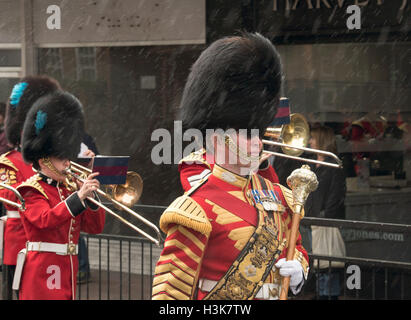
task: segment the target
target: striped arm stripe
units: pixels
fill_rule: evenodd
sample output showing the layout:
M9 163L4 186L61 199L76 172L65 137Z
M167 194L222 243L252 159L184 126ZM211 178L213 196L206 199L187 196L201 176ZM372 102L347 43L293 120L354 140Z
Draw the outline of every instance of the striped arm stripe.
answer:
M196 254L188 247L176 239L165 240L164 247L166 251L167 249L165 248L174 246L176 247L185 253L187 256L198 264L201 258L201 257Z
M158 264L159 265L172 262L173 264L177 266L181 269L185 271L185 272L193 277L195 276L195 270L191 269L188 265L178 258L174 253L171 253L167 255L161 255L159 259Z
M184 282L179 279L172 273L163 273L165 274L156 275L154 278L153 285L154 287L161 284L162 283L168 283L182 292L188 295L191 295L192 287L188 285Z
M153 298L156 294L163 293L164 293L168 295L174 299L183 300L189 300L191 295L187 295L182 292L176 288L172 286L169 282L164 282L153 287Z
M152 300L177 300L176 298L171 296L167 294L162 292L162 293L157 294L152 296Z
M169 247L165 247L161 254L166 256L170 254L174 254L176 258L187 266L186 268L188 268L194 272L197 270L198 266L198 261L194 260L193 259L193 258L188 256L184 251L180 250L179 249L178 247L174 246L167 246Z
M189 285L193 285L194 281L194 277L188 274L183 270L182 270L171 262L165 264L157 265L155 269L155 275L158 275L163 274L169 272L171 273L182 281Z
M205 249L205 244L195 235L186 228L180 225L179 227L178 225L178 231L180 232L189 239L202 251Z
M174 253L184 261L192 267L190 268L195 268L195 265L186 260L183 256L186 256L192 260L196 265L198 262L197 257L201 257L203 252L187 238L177 231L173 236L166 239L163 253L166 254L176 251L178 251ZM186 251L182 250L179 246L183 245L188 248Z

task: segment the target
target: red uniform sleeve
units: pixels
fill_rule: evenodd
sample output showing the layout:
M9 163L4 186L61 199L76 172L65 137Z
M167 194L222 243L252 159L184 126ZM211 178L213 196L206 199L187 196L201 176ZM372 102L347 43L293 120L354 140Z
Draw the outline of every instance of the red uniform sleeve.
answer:
M152 290L152 300L190 300L193 296L203 255L207 242L207 237L193 229L174 224L170 224L162 253L156 266Z
M41 229L54 228L60 225L73 217L68 208L65 201L58 203L55 207L51 208L49 203L47 199L39 192L32 188L22 188L18 191L20 191L25 200L26 204L26 210L21 212L21 214L24 218L26 220L32 224L37 228Z
M101 208L99 208L95 211L89 208L83 212L82 215L81 230L88 233L93 234L97 234L103 232L105 221L105 210Z

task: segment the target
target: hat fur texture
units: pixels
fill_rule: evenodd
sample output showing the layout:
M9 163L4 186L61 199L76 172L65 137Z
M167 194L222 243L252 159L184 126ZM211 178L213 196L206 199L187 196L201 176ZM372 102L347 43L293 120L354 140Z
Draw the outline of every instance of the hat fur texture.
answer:
M56 91L37 100L28 113L24 124L22 138L22 153L25 161L31 163L35 163L40 159L47 157L55 157L59 159L75 159L79 152L84 133L84 115L82 106L79 100L68 92Z

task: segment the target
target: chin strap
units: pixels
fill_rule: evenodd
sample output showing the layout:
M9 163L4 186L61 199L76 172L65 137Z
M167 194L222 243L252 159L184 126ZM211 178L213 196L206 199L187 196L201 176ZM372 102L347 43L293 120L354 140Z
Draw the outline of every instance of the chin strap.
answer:
M61 176L65 178L64 184L66 187L68 189L73 192L77 190L77 185L74 180L74 178L64 174L58 171L56 167L54 166L49 157L46 157L41 159L43 164L50 170L55 174L58 176Z
M228 146L231 151L237 155L238 155L239 158L248 162L259 162L260 158L260 155L253 156L248 155L246 151L245 153L232 139L229 135L225 135L224 138L224 143Z

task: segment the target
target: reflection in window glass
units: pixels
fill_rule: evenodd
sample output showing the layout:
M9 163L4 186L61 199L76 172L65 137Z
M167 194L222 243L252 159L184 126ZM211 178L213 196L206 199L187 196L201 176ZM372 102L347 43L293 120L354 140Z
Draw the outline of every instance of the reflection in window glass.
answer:
M382 113L388 118L392 118L398 110L409 113L411 109L409 102L411 97L411 52L407 43L378 44L374 43L341 43L337 44L313 44L278 46L281 55L283 59L286 80L283 93L290 98L291 107L293 112L300 112L315 117L309 121L328 121L343 122L346 114L354 114L354 117L371 111Z
M0 67L17 67L21 66L21 50L19 49L0 49Z
M77 80L96 80L96 48L92 47L85 47L83 48L76 48L77 72Z

